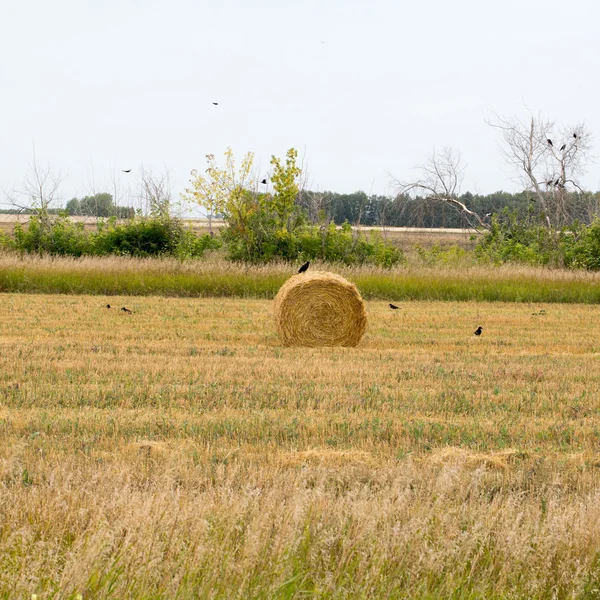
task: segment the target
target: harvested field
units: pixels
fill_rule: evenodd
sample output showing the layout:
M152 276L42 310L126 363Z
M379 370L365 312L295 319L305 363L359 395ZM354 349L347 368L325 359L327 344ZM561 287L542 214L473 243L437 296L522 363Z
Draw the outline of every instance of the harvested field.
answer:
M383 302L368 302L369 328L357 349L282 348L272 320L272 302L265 300L3 294L0 327L0 597L24 597L143 598L239 597L594 598L600 583L600 404L600 322L594 305L405 302L394 312ZM484 328L480 339L472 333L479 324Z

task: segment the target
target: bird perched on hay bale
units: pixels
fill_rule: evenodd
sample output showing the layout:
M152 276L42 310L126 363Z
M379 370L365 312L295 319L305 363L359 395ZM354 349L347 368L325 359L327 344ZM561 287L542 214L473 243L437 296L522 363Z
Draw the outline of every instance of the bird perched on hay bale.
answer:
M354 347L359 343L366 329L367 322L365 305L355 285L338 275L320 271L312 271L293 276L281 287L275 299L274 309L276 325L285 346L305 346L309 347L330 346Z

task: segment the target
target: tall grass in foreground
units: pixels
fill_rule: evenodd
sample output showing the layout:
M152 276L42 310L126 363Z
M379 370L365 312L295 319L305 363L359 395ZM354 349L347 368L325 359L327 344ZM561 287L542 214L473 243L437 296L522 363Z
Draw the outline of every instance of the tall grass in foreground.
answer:
M0 598L17 598L109 598L330 598L591 599L600 596L600 370L600 327L596 307L581 305L530 306L513 303L406 303L400 311L390 311L384 302L368 302L369 329L358 349L281 348L274 332L270 302L238 299L112 298L115 309L105 309L105 297L3 295L0 316ZM471 335L477 323L485 327L481 339ZM130 315L117 310L124 303L135 311Z
M296 272L295 266L281 263L264 266L247 266L216 259L193 262L181 262L171 259L91 258L74 259L22 258L12 255L0 256L0 292L62 294L121 295L153 295L191 297L241 297L272 298L286 279ZM365 299L475 301L600 303L600 274L527 267L489 267L475 266L435 268L415 267L387 270L370 267L349 267L327 264L317 264L312 267L337 272L354 281Z

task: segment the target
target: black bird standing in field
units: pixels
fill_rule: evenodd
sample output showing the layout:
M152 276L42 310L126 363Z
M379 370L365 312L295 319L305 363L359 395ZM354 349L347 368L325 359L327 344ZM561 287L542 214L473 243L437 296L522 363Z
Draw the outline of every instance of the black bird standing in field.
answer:
M111 307L110 303L109 305L108 303L106 306L107 309L110 309Z
M553 144L552 140L548 138L547 141L548 145L553 146Z
M120 309L126 313L132 314L132 311L129 309L125 307L123 307Z
M302 273L306 271L309 267L310 263L310 261L308 261L305 263L299 268L298 273Z
M564 151L566 147L566 144L563 144L560 149L560 151Z
M476 336L480 336L482 332L482 328L483 327L479 326L474 333Z
M395 310L400 308L398 307L400 306L393 305L395 304L390 303L389 306L390 308Z
M129 170L122 170L122 172L126 173L130 173L131 171L131 169L127 169Z

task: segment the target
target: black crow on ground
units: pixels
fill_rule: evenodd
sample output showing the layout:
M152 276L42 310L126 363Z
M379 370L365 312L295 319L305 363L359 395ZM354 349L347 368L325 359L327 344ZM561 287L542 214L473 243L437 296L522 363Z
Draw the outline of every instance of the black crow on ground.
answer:
M305 263L299 268L298 273L302 273L306 271L309 267L310 263L310 261L308 261Z
M476 336L480 336L482 332L482 328L480 325L474 333Z
M132 311L129 309L125 307L123 307L120 309L126 313L132 314Z
M389 306L390 308L395 310L400 308L398 307L400 306L393 305L395 304L390 303Z
M108 303L106 306L107 309L110 309L111 307L110 303L109 305Z

